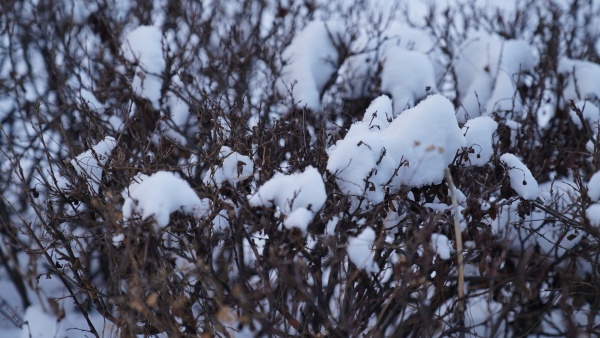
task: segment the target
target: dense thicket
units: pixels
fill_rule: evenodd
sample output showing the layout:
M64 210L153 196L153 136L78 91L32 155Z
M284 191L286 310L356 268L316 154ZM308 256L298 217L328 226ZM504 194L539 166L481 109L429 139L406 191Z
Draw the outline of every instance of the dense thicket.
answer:
M409 2L383 8L377 1L334 2L282 0L216 1L149 1L98 0L85 6L78 1L11 1L0 4L0 275L10 291L0 296L2 315L26 332L33 323L22 311L37 305L60 320L80 313L87 320L79 328L89 336L238 336L565 336L600 335L599 214L596 210L600 189L592 177L599 169L600 70L598 50L600 7L593 1L517 1L514 8L494 8L470 1L427 7ZM446 156L452 184L441 170L439 179L398 177L412 167L419 176L426 171L401 151L388 177L380 177L389 147L376 154L368 171L355 182L332 160L334 146L353 137L374 152L367 136L348 132L354 123L383 117L365 113L372 101L385 93L394 105L380 126L400 117L435 92L449 99L460 127L478 115L491 117L489 156L478 138ZM326 198L319 209L319 187L312 180L295 190L289 187L305 179L300 174L280 184L281 191L292 189L292 197L251 199L273 177L311 171L313 167L322 177ZM515 186L514 171L531 172L539 191L532 198ZM135 190L159 172L175 172L146 190ZM290 216L299 208L310 215L293 224ZM304 189L312 194L302 206L293 205ZM367 161L359 156L347 167L362 169ZM463 248L457 252L455 227L459 228Z

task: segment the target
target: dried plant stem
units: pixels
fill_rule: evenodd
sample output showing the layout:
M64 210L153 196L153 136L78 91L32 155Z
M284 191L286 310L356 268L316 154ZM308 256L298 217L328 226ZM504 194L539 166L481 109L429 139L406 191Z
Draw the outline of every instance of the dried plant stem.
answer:
M446 179L450 192L453 209L453 217L456 241L456 242L458 273L458 317L461 324L464 324L464 311L465 307L464 300L464 278L462 237L461 235L458 205L456 195L456 189L449 169L446 167L445 172Z

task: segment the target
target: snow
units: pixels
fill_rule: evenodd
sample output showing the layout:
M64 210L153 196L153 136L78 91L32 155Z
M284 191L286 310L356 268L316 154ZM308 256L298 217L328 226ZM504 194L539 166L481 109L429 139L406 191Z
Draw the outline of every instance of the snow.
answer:
M493 135L499 125L491 118L487 116L481 116L467 121L462 129L466 139L466 146L469 150L468 155L468 165L473 166L483 166L489 162L493 154Z
M337 23L331 22L314 21L310 23L294 38L289 46L284 51L282 57L284 64L281 72L281 76L276 85L277 91L282 97L289 97L290 92L296 106L300 108L307 108L313 111L318 111L321 107L321 96L325 87L337 70L338 52L336 45L343 41L343 30Z
M431 236L431 245L436 254L443 260L447 260L451 258L452 247L450 242L448 238L443 234L433 233Z
M187 138L181 135L177 130L185 130L188 125L190 117L190 107L186 102L171 89L167 94L167 104L169 116L173 124L165 124L165 133L172 139L180 144L185 146L187 143ZM173 86L178 90L185 88L179 76L175 75L171 80Z
M468 295L465 307L465 327L469 328L470 332L464 336L469 337L490 337L491 333L490 330L498 320L503 320L502 312L503 304L490 299L487 294L481 295ZM443 319L444 324L441 331L446 335L437 335L434 337L446 337L448 332L444 332L447 324L451 322L455 313L456 299L451 299L440 306L435 312L435 316ZM504 323L500 323L496 336L503 337L506 329Z
M337 81L342 87L345 97L349 99L356 99L369 96L375 86L380 83L382 91L390 95L394 99L395 116L406 108L413 107L417 101L429 94L435 93L438 81L443 77L443 68L436 47L435 41L426 31L396 22L390 22L376 39L367 29L360 29L358 38L350 46L352 53L340 68ZM382 64L381 76L377 79L378 69Z
M392 102L389 97L385 95L381 95L372 101L366 111L363 120L364 122L368 122L369 129L383 130L389 126L394 117L392 105Z
M221 188L224 182L228 182L235 187L239 181L242 181L252 176L254 169L254 162L247 156L235 152L226 146L222 146L220 150L218 158L222 160L222 164L220 166L214 167L208 172L206 174L203 180L204 184L211 184Z
M125 235L122 233L115 235L112 238L112 243L114 247L119 248L122 244L123 240L125 239Z
M46 313L40 305L32 305L25 310L24 322L27 322L22 327L20 338L39 338L60 337L79 338L90 337L91 333L83 330L89 330L89 327L83 315L74 313L69 313L59 321L55 315ZM111 324L107 323L103 317L98 314L91 313L89 317L101 337L107 337L116 334L117 330Z
M533 200L537 198L539 194L539 189L538 184L531 172L514 154L506 153L499 158L505 164L508 170L511 188L521 197L528 200Z
M599 129L600 119L600 109L591 101L582 100L574 102L576 107L581 111L583 119L591 128L592 136L595 138ZM581 119L573 109L570 109L569 112L572 122L576 125L578 129L582 129L583 125Z
M369 108L368 112L362 120L353 124L345 137L328 150L329 159L326 169L336 177L336 181L342 192L354 197L355 207L363 194L373 204L379 203L383 200L386 188L396 192L402 185L414 187L440 183L444 177L444 169L453 161L456 154L466 143L456 120L453 107L449 100L439 94L430 96L415 107L404 111L388 125L381 128L371 128L372 110L389 110L389 105L384 98L375 99L373 108Z
M533 72L535 66L538 62L538 57L534 49L527 43L521 40L504 40L499 36L480 32L476 32L459 47L454 62L454 69L460 101L457 113L458 120L462 123L471 118L489 114L498 111L512 111L518 113L522 110L522 101L516 93L516 85L522 72Z
M289 228L295 227L305 232L314 215L322 208L326 200L327 196L324 183L321 175L316 168L309 166L301 173L295 173L288 175L277 173L269 180L262 185L254 195L250 197L249 202L252 207L277 207L281 213L287 215L283 225Z
M569 101L592 100L596 100L600 99L600 65L588 61L571 59L563 56L559 61L558 72L566 76L566 82L563 94L564 103L569 105Z
M591 225L596 227L600 227L600 204L596 203L595 203L591 205L586 209L586 215L587 217L590 221Z
M387 50L381 78L381 88L383 92L390 93L393 100L394 114L397 115L407 108L413 107L418 99L424 98L429 94L437 92L436 82L434 68L427 55L421 52L407 50L397 47L393 47Z
M86 179L86 181L92 191L97 194L99 190L99 186L102 176L103 167L106 163L112 151L116 146L117 142L113 137L109 136L95 145L90 149L82 153L72 160L71 163L75 169L78 175ZM66 186L63 182L62 186Z
M598 172L597 172L591 177L587 186L588 191L588 195L593 202L598 202L600 199L600 171Z
M504 204L499 210L495 219L491 221L492 232L507 242L512 250L522 251L524 247L537 246L541 253L549 257L561 257L568 252L580 242L583 232L573 228L568 229L562 222L543 224L551 216L539 209L535 208L528 214L520 216L518 210L520 202L518 199L505 204L503 200L497 202L500 205ZM546 203L551 204L553 209L560 210L565 210L582 198L572 179L561 178L539 184L540 195L545 196ZM585 271L590 264L582 258L576 271L578 275L585 275Z
M149 100L155 109L160 109L159 101L161 97L162 81L162 74L165 68L165 61L163 56L162 41L162 33L158 27L150 26L141 26L128 33L121 47L125 58L129 61L138 65L135 70L135 74L132 83L133 91L138 95Z
M379 272L379 266L374 260L374 255L372 250L376 235L375 231L371 227L367 227L356 237L349 237L348 241L347 250L348 256L351 262L359 268L364 270L368 273L375 273Z
M142 179L141 182L134 182L122 193L127 196L123 206L123 220L127 221L133 218L138 214L141 215L142 221L152 217L158 226L163 227L167 226L169 222L171 213L178 211L197 217L201 217L210 211L210 202L206 199L200 199L187 182L171 172L161 171Z
M300 229L304 233L306 233L308 226L314 217L314 212L305 208L297 208L290 213L285 219L283 223L285 227L289 229L296 228Z

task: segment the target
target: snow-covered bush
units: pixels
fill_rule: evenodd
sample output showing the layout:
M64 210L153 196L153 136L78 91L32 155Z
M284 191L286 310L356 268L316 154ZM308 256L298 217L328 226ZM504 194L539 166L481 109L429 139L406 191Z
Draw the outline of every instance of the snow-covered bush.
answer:
M599 336L599 294L600 220L600 56L600 5L594 1L555 0L543 1L324 1L249 0L245 1L95 1L17 0L7 2L0 14L0 336L5 337L228 337L320 336L427 337Z

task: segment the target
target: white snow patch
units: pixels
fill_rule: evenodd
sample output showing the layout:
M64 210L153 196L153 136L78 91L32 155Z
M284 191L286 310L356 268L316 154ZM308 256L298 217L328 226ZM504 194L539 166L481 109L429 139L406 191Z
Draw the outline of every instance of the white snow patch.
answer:
M354 197L353 203L356 208L363 195L368 201L374 204L380 203L383 199L387 188L396 191L403 185L414 187L440 183L444 176L444 170L454 159L456 152L466 143L455 118L452 104L442 95L432 95L413 108L406 110L385 128L371 128L372 114L366 114L362 121L353 124L345 137L328 150L329 156L327 170L336 176L336 180L343 193ZM377 106L386 107L385 99L378 98Z
M516 93L516 86L523 72L532 72L538 61L538 57L534 48L524 41L520 40L503 40L500 36L477 32L471 38L466 40L460 47L454 62L454 68L457 79L457 88L460 100L460 105L457 112L458 122L464 122L469 119L497 111L512 111L518 113L522 111L523 105L520 98Z
M426 54L421 52L407 50L397 47L393 47L387 51L381 78L381 89L392 96L393 102L394 114L398 115L406 109L414 106L418 100L424 98L429 94L437 93L437 90L434 67Z
M389 97L385 95L381 95L372 101L366 111L363 119L363 123L367 123L370 129L382 130L388 127L394 118L393 110L392 106L392 102Z
M588 190L588 195L592 201L597 202L600 200L600 171L594 174L591 178L587 186Z
M288 175L277 173L269 180L262 185L258 190L249 200L250 205L254 207L276 207L288 217L284 220L284 226L289 228L296 227L305 232L308 225L316 213L321 209L325 202L327 196L324 183L321 175L316 168L309 166L301 173L296 173Z
M140 96L149 100L155 109L160 109L159 101L161 96L162 82L162 74L165 68L165 62L162 50L162 34L159 28L154 26L141 26L128 33L122 45L124 56L128 61L139 64L136 68L132 86L135 93Z
M203 180L204 184L211 184L221 188L224 182L228 182L235 187L237 182L245 180L253 175L254 167L253 161L247 156L235 152L226 146L222 146L219 153L219 158L222 159L222 163L219 167L214 167L208 172L206 174Z
M531 172L515 155L508 153L501 155L500 160L507 166L511 187L514 190L523 198L529 200L533 200L537 198L539 194L539 189L538 184Z
M558 72L567 76L566 81L566 85L563 91L563 97L565 104L568 104L570 100L576 101L585 100L596 100L600 99L600 65L587 61L570 59L566 57L559 59Z
M447 260L451 257L450 255L452 251L452 247L448 237L442 234L434 233L431 236L431 245L436 254L443 260Z
M487 116L482 116L470 120L466 122L462 129L465 135L467 147L469 150L468 157L469 165L474 166L482 166L489 162L493 153L493 134L496 130L498 125L493 119Z
M586 215L590 221L591 225L595 226L596 227L600 227L600 204L596 203L594 203L586 209Z
M435 39L424 30L395 22L391 22L380 35L375 36L366 29L361 29L356 40L351 45L351 54L340 68L337 82L341 87L346 99L356 99L370 96L376 83L381 82L383 91L389 93L393 98L395 115L399 114L410 103L411 108L418 99L424 98L428 94L425 87L430 86L429 94L436 92L436 85L444 74L444 68L441 62ZM378 67L383 65L382 77L377 79Z
M122 244L123 240L125 239L125 235L122 233L114 235L113 235L112 239L112 243L114 247L119 248Z
M178 211L198 217L204 216L210 209L210 202L206 199L200 199L187 182L171 172L161 171L143 179L140 183L136 182L132 183L128 189L128 196L125 201L123 207L123 220L126 221L134 217L135 214L140 214L143 220L153 217L157 225L163 227L168 225L170 218L172 212ZM127 190L122 193L127 194Z
M376 236L375 232L371 227L367 227L356 237L350 237L348 240L347 251L350 261L359 268L364 270L369 273L375 273L379 272L379 265L374 261L374 257L372 249Z
M86 178L86 181L92 191L98 193L100 183L102 176L103 167L106 163L110 154L117 144L116 140L112 137L108 136L90 149L82 153L72 160L71 163L79 176Z
M583 100L575 102L576 107L581 110L582 116L585 122L588 123L591 128L592 136L596 137L599 128L600 120L600 109L594 104L590 101ZM583 125L581 119L573 109L570 109L569 112L572 122L576 125L578 129L582 129Z
M296 107L301 108L305 107L313 111L318 111L321 106L321 96L327 84L338 68L338 52L336 45L342 43L344 30L337 23L331 22L314 21L310 23L293 39L291 43L283 52L282 57L284 64L281 74L281 78L276 83L277 92L284 97L288 97L291 92Z
M54 315L49 314L44 311L41 305L32 305L27 308L23 320L25 323L22 327L20 338L38 338L59 337L80 338L89 337L89 327L84 316L76 313L67 313L65 317L60 320ZM89 318L98 332L102 335L111 336L117 333L117 329L98 314L90 313Z

